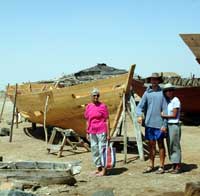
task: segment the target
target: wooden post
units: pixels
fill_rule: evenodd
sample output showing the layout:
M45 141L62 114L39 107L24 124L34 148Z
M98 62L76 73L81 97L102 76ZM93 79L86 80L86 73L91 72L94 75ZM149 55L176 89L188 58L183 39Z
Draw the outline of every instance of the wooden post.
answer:
M17 90L18 86L16 83L15 92L14 102L13 109L12 120L11 124L11 128L9 142L12 142L13 130L14 121L15 115L16 104L17 96Z
M130 86L132 82L133 75L136 65L134 64L135 65L131 65L128 75L128 77L125 85L124 92L126 96L130 90ZM123 103L122 102L124 101L121 101L118 107L118 109L113 123L111 132L110 133L111 136L113 136L115 130L118 123L118 121L122 112Z
M32 92L32 86L30 81L29 84L29 91Z
M56 82L54 86L56 89L58 86L60 81L59 80L57 81Z
M18 123L19 119L18 117L19 111L18 113L18 108L16 108L16 128L18 128Z
M49 95L47 95L44 109L44 126L45 136L45 140L48 145L48 137L46 125L46 120L47 116L46 118L47 114L47 112L49 97Z
M116 136L121 135L121 132L123 124L123 112L122 112L118 122L117 126L111 139L110 145L113 146L114 143L113 138L118 137Z
M116 129L116 127L118 123L118 121L122 112L122 106L123 104L121 100L120 103L118 107L116 115L114 120L112 130L111 128L110 136L114 136L113 135Z
M113 137L118 136L116 135L121 135L121 127L123 119L123 115L124 115L122 111L120 118L119 118L117 126L115 131L113 135Z
M127 131L126 128L127 130L126 123L126 107L125 94L123 94L123 122L122 126L124 139L124 163L127 163Z
M46 89L46 85L44 85L41 89L41 91L44 91Z
M144 160L144 156L143 145L142 137L141 128L137 121L137 118L135 110L136 110L136 106L135 101L132 95L130 98L130 99L131 115L132 119L135 132L135 134L138 150L140 158L140 160Z
M7 92L5 92L4 99L1 111L0 118L0 122L1 122L3 114L4 109L7 96ZM9 85L8 83L6 90L7 91L9 87Z

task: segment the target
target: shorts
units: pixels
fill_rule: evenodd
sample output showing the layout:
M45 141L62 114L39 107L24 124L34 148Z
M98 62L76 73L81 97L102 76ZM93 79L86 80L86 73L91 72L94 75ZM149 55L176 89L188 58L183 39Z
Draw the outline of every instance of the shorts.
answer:
M145 139L148 140L159 140L164 138L165 137L165 133L164 133L159 129L158 128L146 127L145 130Z

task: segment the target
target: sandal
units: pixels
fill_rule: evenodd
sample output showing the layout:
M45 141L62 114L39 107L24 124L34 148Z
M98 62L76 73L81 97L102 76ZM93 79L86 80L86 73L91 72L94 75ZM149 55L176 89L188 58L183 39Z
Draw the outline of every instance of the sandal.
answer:
M165 172L164 168L163 167L159 167L157 171L156 170L156 174L164 174Z
M175 167L174 166L165 172L170 173L174 171L175 169Z
M181 169L179 168L180 169L175 169L169 173L173 174L180 174L181 173Z
M154 167L150 166L149 166L143 171L144 175L146 173L150 173L154 171Z

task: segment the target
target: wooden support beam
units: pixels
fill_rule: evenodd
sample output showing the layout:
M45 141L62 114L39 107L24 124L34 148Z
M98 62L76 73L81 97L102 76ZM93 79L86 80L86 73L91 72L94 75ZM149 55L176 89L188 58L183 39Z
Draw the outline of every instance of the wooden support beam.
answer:
M133 96L130 97L130 101L131 115L132 119L135 132L135 134L138 150L140 158L140 160L143 160L144 162L144 155L143 146L142 135L141 128L137 121L136 111L134 110L136 110L136 106L135 101L133 97Z
M113 135L116 129L116 127L118 123L118 121L122 112L122 104L123 104L121 100L120 103L118 107L116 115L114 120L112 129L110 133L110 136L114 136Z
M110 142L124 142L124 136L117 136L112 138L111 138ZM128 137L126 138L127 142L136 142L136 138L134 137Z
M32 92L32 86L30 81L29 84L29 91Z
M56 131L54 128L53 130L50 137L47 148L48 153L50 153L50 150L53 148L50 146L54 146L53 143L54 140L56 135ZM60 147L59 148L60 150Z
M124 90L126 96L130 91L130 88L132 81L133 76L136 65L134 64L135 65L131 65L128 76L126 83L125 89Z
M46 124L47 112L48 107L49 95L47 95L44 109L44 124L45 138L46 143L48 143L48 137Z
M78 141L78 145L85 148L89 153L90 150L89 146L86 142L82 141L84 140L79 137L79 136L75 136L75 137Z
M44 85L41 89L41 91L44 91L46 89L46 85Z
M113 135L113 137L116 137L117 135L121 135L121 130L122 126L123 116L124 115L122 111L120 118L119 118L117 126L115 131Z
M7 91L9 87L9 85L8 83L4 97L4 99L1 111L0 118L0 122L1 122L3 114L4 109L7 96Z
M66 142L70 142L68 141L68 137L67 139L64 133L62 133L63 137L63 138L60 149L58 152L57 156L58 158L62 156L62 154L64 147L66 144Z
M126 118L126 105L125 94L123 94L123 119L122 123L123 122L122 126L124 139L124 163L127 163L127 133Z
M14 121L15 115L16 104L17 98L17 92L18 84L16 84L15 88L15 92L14 101L13 108L12 119L11 126L10 135L9 142L12 142L13 130Z
M18 114L19 116L18 108L16 108L16 128L18 128L19 118L19 117Z
M129 93L131 84L132 84L132 81L133 75L136 65L134 64L135 65L131 65L128 75L128 76L124 90L123 90L125 95L127 95ZM113 123L111 133L110 131L110 136L113 136L114 132L116 129L117 123L118 125L118 121L121 115L123 108L122 110L123 105L123 101L121 101L118 107L116 115Z

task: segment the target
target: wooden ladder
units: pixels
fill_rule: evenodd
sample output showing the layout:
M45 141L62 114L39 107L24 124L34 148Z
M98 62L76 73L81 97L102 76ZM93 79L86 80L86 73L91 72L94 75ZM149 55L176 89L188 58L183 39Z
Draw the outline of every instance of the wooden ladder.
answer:
M143 143L142 137L141 126L137 121L136 109L136 105L135 100L131 94L130 99L130 113L134 128L135 132L135 134L137 145L138 150L139 154L140 160L144 160L144 156Z
M137 121L136 110L136 105L135 100L132 95L130 96L129 97L127 101L126 100L125 94L123 94L123 101L122 99L123 105L122 103L123 106L121 115L118 121L118 123L112 138L111 139L112 145L114 141L115 142L123 142L124 162L125 163L127 163L127 152L128 142L136 142L140 159L144 161L144 154L142 136L141 127L138 123ZM131 120L132 122L135 135L135 137L128 137L127 134L127 115L128 113L131 118ZM123 136L121 136L121 135L123 131Z

